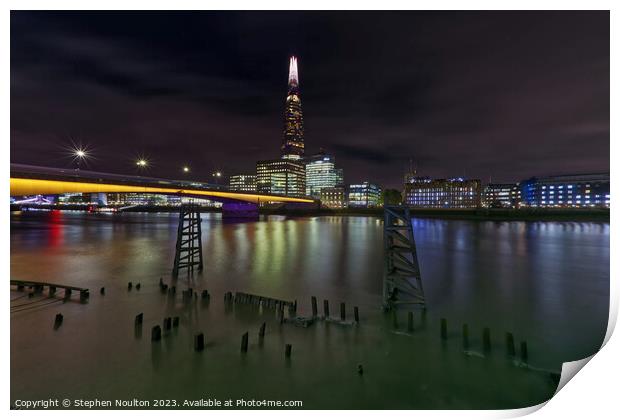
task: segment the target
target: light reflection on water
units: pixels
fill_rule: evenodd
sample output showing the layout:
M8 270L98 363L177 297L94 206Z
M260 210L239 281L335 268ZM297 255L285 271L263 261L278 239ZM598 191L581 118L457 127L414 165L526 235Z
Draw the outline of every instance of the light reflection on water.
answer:
M609 224L572 222L488 222L426 219L414 219L414 226L430 321L446 316L451 331L460 331L460 324L467 322L473 332L489 326L499 343L507 330L528 341L532 357L539 367L558 370L560 362L585 357L597 350L605 333L609 298ZM241 291L291 300L299 299L300 312L309 313L310 295L318 296L320 311L322 299L331 299L333 315L338 313L337 302L343 301L360 306L362 313L380 317L381 289L383 266L383 234L381 220L371 217L331 217L289 218L281 216L262 217L258 222L225 222L216 214L202 214L204 271L190 282L196 289L209 288L218 304L224 291ZM109 292L104 300L93 298L90 304L62 308L86 320L96 312L114 305L114 311L128 319L141 307L152 312L161 303L152 303L153 308L126 291L127 280L145 284L141 295L160 300L156 284L160 276L168 279L174 254L177 214L125 214L112 216L52 212L11 215L11 278L37 280L79 285L96 291L104 285ZM207 324L214 344L231 341L229 327L211 327L221 314L210 307L206 321L196 308L183 313L188 322ZM12 356L22 368L16 346L33 344L13 328L16 323L24 323L37 330L39 317L49 316L42 313L12 315ZM344 340L345 346L358 339L319 329L307 331L316 337L319 348L334 358L332 344ZM365 332L376 348L388 346L394 354L401 351L389 346L382 336ZM151 362L158 366L165 363L171 350L155 350ZM237 323L252 323L252 316L235 313ZM173 311L179 309L168 302L162 309ZM103 338L93 336L92 340L104 346ZM359 350L350 357L361 357Z

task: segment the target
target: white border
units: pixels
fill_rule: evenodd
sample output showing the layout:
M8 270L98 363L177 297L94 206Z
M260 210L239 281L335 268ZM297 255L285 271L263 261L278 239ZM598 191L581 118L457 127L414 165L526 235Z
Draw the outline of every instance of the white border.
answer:
M158 10L174 9L199 10L258 10L262 9L303 10L340 10L344 9L381 10L545 10L549 9L578 10L611 10L611 130L613 134L618 115L614 100L618 95L618 87L613 74L618 72L617 59L618 32L615 1L544 1L540 0L506 1L501 2L476 0L427 2L391 1L372 2L364 0L352 1L319 0L307 1L284 1L280 0L211 2L195 0L160 1L96 0L87 1L59 0L53 2L41 0L5 1L0 25L2 56L2 83L1 88L3 100L2 131L5 135L1 145L4 156L9 156L10 110L10 10ZM603 350L596 355L576 380L570 382L547 404L520 410L490 411L388 411L387 415L403 418L486 418L499 418L520 416L534 412L537 418L583 418L587 416L607 418L618 412L616 385L618 384L619 363L615 355L620 353L620 345L617 337L610 338L617 318L618 308L617 264L612 256L611 261L611 293L610 320ZM258 410L248 413L241 411L223 412L205 411L183 411L183 416L203 419L207 416L249 416L258 420L295 416L295 420L334 417L343 418L351 416L367 418L383 415L378 411L355 412L344 411L316 412L262 411ZM88 416L96 419L119 415L126 412L82 411L66 411L28 412L8 410L9 403L5 398L5 406L10 415L21 418L40 416L55 418L68 418ZM4 222L1 226L3 238L2 266L6 274L5 279L10 278L9 224ZM2 390L8 400L10 394L9 347L6 343L1 349L3 367ZM165 411L126 413L130 415L147 415L154 418L167 418L175 414ZM2 163L6 176L1 192L5 198L9 195L8 180L9 162L6 158ZM613 197L618 197L618 179L612 170L611 188ZM612 162L618 163L618 148L612 140L610 149ZM9 333L9 312L4 310L3 322L5 338ZM9 299L8 287L0 289L6 303ZM614 205L611 212L612 226L617 219ZM612 253L615 248L615 231L612 231L611 240Z

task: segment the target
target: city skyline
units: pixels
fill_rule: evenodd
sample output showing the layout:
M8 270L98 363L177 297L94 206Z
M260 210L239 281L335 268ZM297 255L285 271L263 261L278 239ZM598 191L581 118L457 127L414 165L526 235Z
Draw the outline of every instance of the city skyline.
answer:
M402 175L413 158L420 174L438 177L462 175L500 183L549 174L609 171L609 33L607 12L510 12L433 13L429 12L288 12L148 13L12 12L11 39L11 161L18 163L70 167L72 163L63 150L72 140L90 146L94 159L88 163L89 169L123 173L132 172L136 156L145 156L152 164L149 175L178 178L184 165L191 168L190 177L207 180L215 168L227 175L251 171L257 160L274 158L281 140L282 89L288 57L300 57L300 71L304 76L306 153L313 154L321 148L336 156L349 182L372 181L391 188L402 188ZM161 31L164 20L169 31Z

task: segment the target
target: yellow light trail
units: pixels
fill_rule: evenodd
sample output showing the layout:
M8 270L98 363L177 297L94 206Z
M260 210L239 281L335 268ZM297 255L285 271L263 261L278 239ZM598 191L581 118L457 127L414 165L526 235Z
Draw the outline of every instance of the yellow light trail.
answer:
M243 193L190 189L183 189L143 186L122 185L110 183L97 183L83 182L61 181L10 177L10 196L53 195L69 193L145 193L202 196L206 198L218 198L236 200L254 203L268 202L313 203L314 201L310 199L259 194Z

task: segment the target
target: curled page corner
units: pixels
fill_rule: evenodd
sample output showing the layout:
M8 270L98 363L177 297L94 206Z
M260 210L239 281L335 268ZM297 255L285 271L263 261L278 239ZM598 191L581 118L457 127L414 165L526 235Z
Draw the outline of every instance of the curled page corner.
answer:
M568 362L563 363L561 373L560 380L557 388L554 394L554 397L582 368L595 356L596 352L595 354L579 360Z

